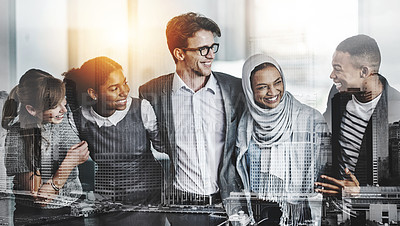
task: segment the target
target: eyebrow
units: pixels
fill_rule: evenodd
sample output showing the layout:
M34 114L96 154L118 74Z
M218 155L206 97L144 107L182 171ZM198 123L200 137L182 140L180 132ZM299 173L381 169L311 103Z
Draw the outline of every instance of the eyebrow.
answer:
M214 43L209 46L205 45L197 48L211 47L215 44L217 43Z
M281 77L278 78L274 81L271 83L275 83L281 79L283 78ZM256 85L256 86L263 85L269 85L265 83L259 83L257 84Z
M120 85L120 83L116 84L113 84L107 87L110 88ZM126 76L123 82L124 83L127 81Z

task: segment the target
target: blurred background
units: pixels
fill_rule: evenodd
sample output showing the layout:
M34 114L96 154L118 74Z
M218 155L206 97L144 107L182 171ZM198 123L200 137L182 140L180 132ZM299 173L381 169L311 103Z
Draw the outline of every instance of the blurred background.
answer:
M137 90L140 85L153 78L174 71L175 66L166 44L165 29L168 20L177 15L191 11L200 13L213 19L222 29L222 37L217 40L221 45L212 70L225 72L241 78L242 64L249 55L263 52L272 56L281 64L287 80L287 89L301 101L324 112L328 93L332 83L329 77L331 70L331 58L336 46L347 37L361 33L367 34L376 39L381 49L382 57L381 73L387 78L390 84L400 90L400 65L396 62L400 57L400 48L399 42L400 28L395 21L400 21L400 0L341 0L329 1L307 0L300 1L290 0L172 0L165 1L159 0L0 0L0 89L9 92L17 83L21 75L30 68L38 68L49 72L60 79L62 73L74 67L79 67L86 61L97 56L108 56L122 65L130 86L132 96L137 96ZM0 159L0 191L5 189L5 172L2 153Z

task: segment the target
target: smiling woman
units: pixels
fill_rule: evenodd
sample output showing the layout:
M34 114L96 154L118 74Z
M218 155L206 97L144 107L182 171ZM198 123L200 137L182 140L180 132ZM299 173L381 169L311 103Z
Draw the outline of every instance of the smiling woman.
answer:
M16 199L16 209L14 213L16 225L20 224L19 220L39 213L43 216L50 214L58 215L69 212L68 206L81 196L82 188L78 176L78 165L88 160L89 154L86 142L80 142L78 136L74 133L72 120L63 119L67 112L65 96L65 88L62 81L43 71L35 69L31 69L22 76L18 84L11 92L4 106L2 126L7 129L7 134L5 146L6 152L5 164L7 169L7 175L14 176L13 181L14 185L13 189Z
M283 81L281 76L279 72L273 64L264 63L258 66L252 71L250 79L251 81L251 86L254 93L254 99L257 105L263 108L273 108L277 107L281 100L284 90Z
M135 98L129 97L130 88L120 65L108 57L98 57L85 62L79 69L72 69L64 74L67 87L67 100L74 110L74 118L79 131L80 137L86 139L92 152L91 157L99 165L96 173L95 192L113 201L134 205L141 204L158 204L161 200L161 165L155 160L150 148L150 139L157 150L161 150L154 111L149 102Z
M127 99L130 89L127 82L125 77L122 72L122 69L118 69L112 72L111 72L104 84L99 85L96 89L92 88L88 88L88 94L92 99L97 101L94 106L94 110L100 115L104 117L108 117L115 113L115 111L120 110L125 110L127 103Z
M314 183L326 161L322 156L323 146L329 147L329 142L325 143L321 142L328 136L328 128L321 114L316 110L299 102L286 90L284 74L279 64L271 57L261 54L256 54L247 59L243 67L242 85L246 98L248 109L241 118L238 129L237 150L238 157L237 168L243 182L246 191L257 193L259 199L268 201L272 207L266 215L266 225L292 225L318 224L320 203L311 200L316 198L317 194L313 191Z

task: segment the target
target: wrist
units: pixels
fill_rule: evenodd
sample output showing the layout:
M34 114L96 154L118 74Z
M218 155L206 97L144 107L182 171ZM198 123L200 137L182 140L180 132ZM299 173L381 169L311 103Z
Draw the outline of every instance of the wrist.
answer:
M60 187L55 184L53 178L53 176L50 180L50 183L53 189L58 192L60 189Z

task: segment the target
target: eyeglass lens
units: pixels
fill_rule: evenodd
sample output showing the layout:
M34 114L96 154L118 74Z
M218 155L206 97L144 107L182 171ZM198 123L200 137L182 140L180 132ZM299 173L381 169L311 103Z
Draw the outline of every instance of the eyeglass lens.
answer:
M214 44L210 47L208 47L206 46L199 49L200 50L200 54L203 56L209 55L208 54L210 49L212 49L213 53L216 53L218 51L219 47L219 45L218 44Z

